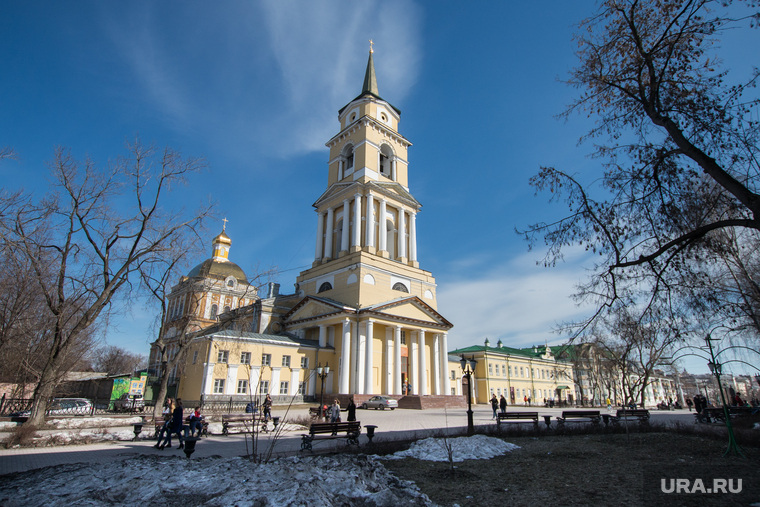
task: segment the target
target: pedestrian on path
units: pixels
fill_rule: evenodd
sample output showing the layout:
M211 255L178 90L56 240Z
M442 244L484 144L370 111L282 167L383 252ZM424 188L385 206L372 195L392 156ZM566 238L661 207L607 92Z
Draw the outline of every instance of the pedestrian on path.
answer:
M504 395L501 395L499 405L500 405L500 409L502 414L506 413L507 405L507 401Z
M492 407L493 413L492 419L495 419L497 416L497 411L499 407L499 402L496 396L496 394L493 394L491 399L490 402Z
M349 403L347 406L347 419L349 422L356 421L356 406L355 404L354 399L355 398L351 397Z

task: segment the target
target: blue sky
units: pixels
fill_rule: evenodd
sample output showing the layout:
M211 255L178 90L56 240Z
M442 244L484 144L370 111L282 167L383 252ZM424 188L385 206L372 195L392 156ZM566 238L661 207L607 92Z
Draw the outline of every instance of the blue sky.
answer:
M14 147L20 158L0 165L3 187L41 191L54 146L68 146L76 158L88 155L100 164L122 153L125 141L139 135L143 141L174 147L187 156L205 156L209 167L182 192L181 199L190 206L209 197L217 201L219 214L230 219L226 230L233 241L231 258L248 272L277 265L283 292L291 292L297 273L313 261L316 225L312 204L327 186L327 142L338 130L337 111L360 92L371 37L375 43L375 61L380 95L402 111L400 132L414 144L409 150L409 190L424 205L417 221L419 264L438 278L439 311L456 325L448 337L451 349L498 338L515 347L563 340L551 330L556 323L584 315L569 297L590 261L582 252L570 251L564 264L551 270L535 266L543 251L530 252L514 228L558 216L564 211L535 196L527 181L543 165L555 165L593 181L598 165L586 157L591 148L576 142L591 124L587 118L555 119L577 92L560 81L574 64L573 26L593 11L594 2L317 1L139 2L3 2L0 8L0 145ZM108 342L147 355L154 312L138 304L107 333ZM209 239L221 230L221 222L210 231Z

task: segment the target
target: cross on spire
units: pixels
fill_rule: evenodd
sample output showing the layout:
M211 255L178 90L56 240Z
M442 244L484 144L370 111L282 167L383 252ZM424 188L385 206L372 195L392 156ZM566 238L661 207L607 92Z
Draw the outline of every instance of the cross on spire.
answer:
M225 216L225 218L223 220L223 231L227 230L226 229L226 224L228 221Z
M372 39L369 39L370 47L370 53L373 53L374 51L373 49L374 43Z

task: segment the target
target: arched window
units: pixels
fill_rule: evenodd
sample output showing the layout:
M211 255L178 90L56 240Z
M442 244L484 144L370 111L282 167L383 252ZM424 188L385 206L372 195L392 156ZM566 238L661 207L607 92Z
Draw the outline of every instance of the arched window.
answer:
M410 293L407 287L402 283L398 282L393 285L392 289L398 291L406 293Z
M230 306L226 306L225 305L224 310L225 313L230 311Z
M218 306L217 304L213 304L211 307L210 318L216 318L218 311Z
M318 292L319 293L330 290L332 289L332 285L328 282L325 282L320 285Z
M234 287L234 283L235 283L233 279L228 279L227 282L227 286L230 287Z
M393 152L389 145L383 144L380 150L379 157L379 170L382 175L389 178L392 178L392 168Z
M354 169L354 149L352 144L347 144L344 148L342 153L343 163L343 173L342 177L352 173Z

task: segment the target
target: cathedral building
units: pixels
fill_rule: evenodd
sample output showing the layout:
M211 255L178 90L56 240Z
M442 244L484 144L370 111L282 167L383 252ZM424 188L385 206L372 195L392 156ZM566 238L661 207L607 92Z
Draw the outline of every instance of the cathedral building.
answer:
M371 50L361 93L338 112L339 132L327 142L329 153L326 187L313 204L316 212L316 243L313 265L298 275L295 294L280 294L277 284L270 284L265 294L259 294L247 279L243 270L229 259L231 240L224 231L213 240L212 257L195 268L172 289L163 333L168 342L193 333L183 358L173 372L178 396L188 400L247 400L253 395L267 393L277 400L300 396L313 399L323 393L362 397L377 394L417 398L461 394L461 384L447 352L447 340L452 324L437 312L436 283L431 273L421 269L417 254L417 216L422 206L410 193L408 149L412 144L399 133L400 111L379 95ZM152 368L159 368L162 354L154 344L151 353Z

